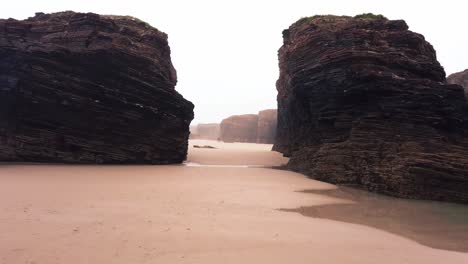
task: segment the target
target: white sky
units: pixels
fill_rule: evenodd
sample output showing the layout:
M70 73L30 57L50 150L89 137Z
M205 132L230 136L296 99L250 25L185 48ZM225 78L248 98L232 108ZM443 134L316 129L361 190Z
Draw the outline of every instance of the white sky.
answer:
M411 30L423 34L436 49L439 60L448 74L468 68L468 0L425 1L415 0L289 0L276 1L234 0L229 1L217 0L168 0L162 1L126 0L82 0L78 1L56 0L1 0L0 18L10 18L23 19L34 15L35 12L54 12L68 10L105 14L130 15L145 21L169 35L173 63L178 73L178 84L176 89L186 98L195 104L195 119L192 123L218 122L229 115L249 113L255 113L262 109L276 108L276 92L275 83L278 76L277 51L282 44L282 31L301 17L319 14L353 15L370 12L384 15L391 19L405 19Z

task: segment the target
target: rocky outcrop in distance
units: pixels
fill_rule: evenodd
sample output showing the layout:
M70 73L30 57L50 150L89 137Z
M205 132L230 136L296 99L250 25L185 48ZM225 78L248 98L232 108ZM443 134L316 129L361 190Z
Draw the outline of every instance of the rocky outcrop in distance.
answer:
M258 115L254 114L248 114L244 115L237 115L231 116L223 120L220 125L220 140L226 142L251 142L256 143L257 137Z
M179 163L186 159L190 123L193 118L193 104L182 97L174 88L177 82L176 71L171 63L170 50L166 34L135 18L123 16L112 16L68 11L50 14L38 13L33 17L21 21L13 19L0 20L0 161L79 163L100 163L123 164L134 163L157 164Z
M216 123L202 123L195 125L191 125L191 127L190 132L191 130L190 138L193 139L202 139L213 140L217 140L219 139L220 131L220 124Z
M275 109L268 109L259 112L258 115L257 134L257 138L256 142L259 143L271 144L274 143L275 138L276 134L277 120L277 110Z
M205 124L201 123L203 124L198 124L197 129L198 133L198 137L202 139L217 140L219 139L220 131L220 124L216 123L209 123Z
M277 109L268 109L260 111L258 114L236 115L224 119L221 123L220 140L227 142L245 142L252 143L273 144L275 138L277 122Z
M196 139L198 136L198 126L196 125L190 125L189 128L190 133L189 138L192 139Z
M284 43L279 52L280 77L277 83L278 97L278 128L275 149L291 157L287 167L306 174L316 179L339 184L357 184L369 190L400 197L468 203L468 144L466 100L461 86L446 84L445 72L437 60L435 51L422 35L409 31L406 23L401 20L389 20L383 17L369 14L357 17L318 16L301 19L283 32Z
M451 84L457 84L462 86L463 88L464 86L465 95L468 99L468 68L467 70L449 75L447 78L447 82Z

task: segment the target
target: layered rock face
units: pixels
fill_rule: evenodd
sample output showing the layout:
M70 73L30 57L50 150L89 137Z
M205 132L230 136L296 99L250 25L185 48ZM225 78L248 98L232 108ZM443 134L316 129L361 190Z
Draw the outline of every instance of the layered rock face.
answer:
M220 140L227 142L256 142L257 138L258 116L254 114L248 114L246 115L237 115L229 117L223 120L220 125Z
M467 103L461 86L445 84L445 72L437 61L434 49L421 35L410 31L404 20L392 21L376 16L351 17L319 16L301 19L283 32L284 44L279 51L280 78L277 83L278 97L278 128L275 149L291 157L288 167L307 174L317 179L340 184L358 184L370 190L401 197L428 199L468 203L468 140L467 125L465 120Z
M257 134L257 138L256 142L259 143L270 144L274 143L275 135L276 135L277 119L277 110L275 109L269 109L261 111L260 111L258 115Z
M465 91L465 95L468 99L468 69L461 72L455 73L447 77L447 82L451 84L457 84L463 86Z
M182 162L186 156L190 122L193 118L193 105L175 91L176 72L171 62L167 35L143 22L131 17L105 16L89 13L62 12L51 14L39 13L34 17L21 21L10 19L0 21L0 161L9 161L87 163L139 163L162 164Z

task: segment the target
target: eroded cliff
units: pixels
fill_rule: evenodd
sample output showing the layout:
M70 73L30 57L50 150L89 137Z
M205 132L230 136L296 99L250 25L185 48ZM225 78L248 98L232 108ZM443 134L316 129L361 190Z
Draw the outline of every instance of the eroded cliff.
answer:
M258 115L252 114L248 114L244 115L234 115L222 120L220 127L220 140L227 142L256 142L257 138Z
M219 139L226 142L242 142L266 144L273 144L275 139L277 123L277 109L267 109L261 111L257 114L237 115L228 117L221 122L220 127L220 134Z
M466 101L461 86L446 84L445 72L438 62L433 47L419 34L409 31L406 23L401 20L392 21L381 16L366 15L357 17L317 16L299 20L283 32L284 44L279 51L280 78L277 82L278 98L278 128L275 149L291 157L288 167L324 181L345 184L358 184L370 190L403 197L461 202L468 203L468 148L466 116Z
M106 16L90 13L76 13L69 11L50 14L37 13L34 17L20 21L12 19L0 20L0 161L62 162L73 163L141 163L162 164L182 162L186 156L190 122L193 118L193 105L174 90L177 79L175 70L171 62L169 48L166 34L135 18L119 16Z

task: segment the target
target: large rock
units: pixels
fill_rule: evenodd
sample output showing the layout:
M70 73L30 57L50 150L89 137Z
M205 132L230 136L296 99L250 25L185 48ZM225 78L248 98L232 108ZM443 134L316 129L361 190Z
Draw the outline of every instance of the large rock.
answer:
M276 133L277 119L277 110L275 109L266 109L268 110L263 110L258 113L257 139L256 143L273 144L274 142Z
M334 183L357 184L371 190L402 197L441 200L468 203L468 145L467 126L464 122L466 103L462 88L457 85L446 85L444 70L437 61L434 49L421 35L410 31L404 20L391 21L379 16L365 15L357 17L318 16L299 20L283 32L284 44L279 51L280 78L277 83L278 97L278 129L275 149L291 157L288 167L307 174L317 179Z
M222 121L220 125L220 140L227 142L256 142L257 138L258 116L254 114L247 114L245 115L235 115L227 118Z
M141 163L162 164L182 162L186 157L190 122L193 118L193 105L175 91L176 73L171 62L169 48L166 34L135 18L118 16L106 16L89 13L62 12L51 14L39 13L34 17L21 21L10 19L0 21L0 161L9 161L87 163Z
M455 73L447 77L447 82L451 84L457 84L463 86L465 91L465 96L468 97L468 69L461 72Z

